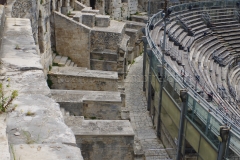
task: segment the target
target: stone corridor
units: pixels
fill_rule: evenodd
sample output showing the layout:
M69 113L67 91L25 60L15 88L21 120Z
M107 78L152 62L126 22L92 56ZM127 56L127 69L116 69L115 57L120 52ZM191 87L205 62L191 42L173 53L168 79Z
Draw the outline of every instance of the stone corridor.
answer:
M161 142L157 137L155 132L153 128L153 125L151 119L147 110L147 103L145 95L142 88L143 84L142 71L143 56L140 56L135 59L135 62L131 66L129 71L125 80L126 105L130 112L130 117L131 123L135 133L135 151L142 152L145 154L146 160L160 160L169 159L169 157Z

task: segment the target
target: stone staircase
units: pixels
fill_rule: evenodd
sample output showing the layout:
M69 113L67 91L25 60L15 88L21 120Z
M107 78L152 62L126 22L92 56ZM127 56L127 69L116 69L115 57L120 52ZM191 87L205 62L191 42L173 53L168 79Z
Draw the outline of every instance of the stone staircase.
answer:
M53 53L52 56L53 62L53 66L57 66L62 67L66 66L73 67L78 67L76 66L78 65L73 62L72 61L70 58L64 56L58 55L55 54L57 53Z

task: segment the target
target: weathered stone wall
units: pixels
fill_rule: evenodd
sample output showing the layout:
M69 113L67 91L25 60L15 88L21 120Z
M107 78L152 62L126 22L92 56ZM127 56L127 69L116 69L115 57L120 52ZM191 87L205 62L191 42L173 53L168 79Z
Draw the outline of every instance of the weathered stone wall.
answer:
M55 29L56 45L56 49L59 54L65 56L70 57L73 61L76 64L80 67L85 67L90 68L90 28L67 17L59 13L55 12Z
M51 87L53 89L59 89L78 90L84 90L103 91L117 91L117 80L112 79L100 78L85 77L77 76L65 75L49 74L49 78L52 82L53 83Z
M118 44L120 44L122 38L122 34L120 33L105 32L99 31L92 31L91 34L91 48L94 49L99 49L103 50L104 49L117 50L118 48Z
M118 69L117 63L116 61L112 61L98 60L91 60L91 69L93 70L97 70L112 71L117 71Z
M83 90L102 91L117 91L117 85L118 77L117 72L103 71L88 70L79 68L67 67L53 67L51 71L48 76L49 80L52 82L51 88L54 89L78 90Z
M55 9L55 4L56 4L55 0L17 0L12 4L12 8L11 15L12 17L21 18L29 18L31 21L32 30L34 39L41 57L41 64L42 64L44 68L44 69L45 76L52 62L51 47L54 43L51 44L51 34L52 30L50 24L53 22L50 22L51 18L52 11L56 10Z
M133 136L120 136L122 135L114 136L99 136L101 135L95 136L89 136L85 135L87 136L76 136L77 144L81 149L84 160L103 160L107 159L116 160L133 160L134 155L133 154L133 149L132 145L133 141Z
M4 29L5 21L6 20L5 15L5 10L3 5L0 5L0 37L2 37ZM0 39L0 47L2 43L2 39Z

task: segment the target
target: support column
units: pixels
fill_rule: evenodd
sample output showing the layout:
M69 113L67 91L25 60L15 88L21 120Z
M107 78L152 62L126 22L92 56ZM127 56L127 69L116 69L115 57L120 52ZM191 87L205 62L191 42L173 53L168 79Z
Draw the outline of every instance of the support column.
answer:
M218 137L220 142L218 150L218 156L217 160L222 160L224 159L227 147L227 142L229 141L229 137L230 129L228 126L221 126L220 129L220 136Z
M182 147L182 143L184 136L184 129L186 109L187 107L188 94L186 89L182 89L181 91L180 89L180 96L182 103L181 111L180 122L179 128L178 139L177 153L177 157L176 160L178 160L182 159L182 153L181 155Z
M144 45L143 60L143 91L146 91L146 85L145 87L146 77L145 73L146 67L146 61L147 47L147 40L146 36L142 36L143 43Z
M147 110L150 111L151 107L151 93L152 95L151 86L151 79L152 75L151 71L152 61L152 55L153 53L151 49L148 49L147 52L149 59L150 63L149 61L149 72L148 76L149 74L148 83L148 99L147 106Z

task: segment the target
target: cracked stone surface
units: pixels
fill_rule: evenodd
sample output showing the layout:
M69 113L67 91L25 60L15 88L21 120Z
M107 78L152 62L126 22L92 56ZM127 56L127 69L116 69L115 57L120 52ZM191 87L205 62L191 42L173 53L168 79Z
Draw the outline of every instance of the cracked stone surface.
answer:
M140 56L139 57L135 59L135 63L131 66L127 76L125 80L126 105L126 106L130 111L130 117L131 123L135 133L135 152L141 152L145 154L146 160L160 160L169 159L169 157L160 140L157 138L156 133L153 127L152 121L147 110L147 103L145 95L142 88L143 83L142 70L142 66L143 58L144 57Z

